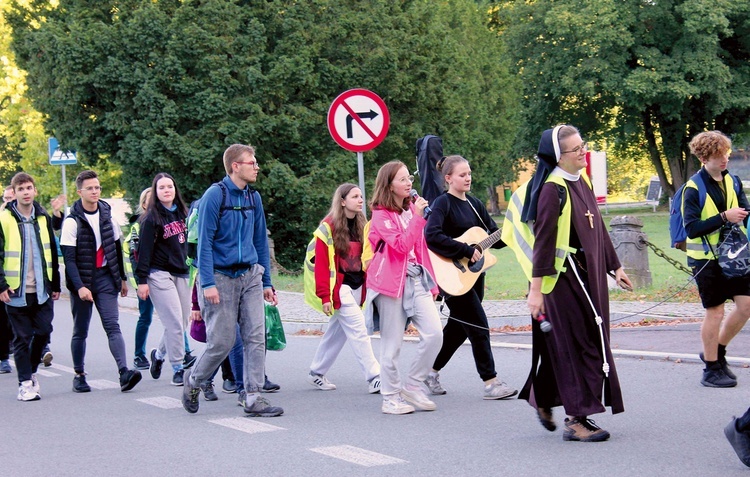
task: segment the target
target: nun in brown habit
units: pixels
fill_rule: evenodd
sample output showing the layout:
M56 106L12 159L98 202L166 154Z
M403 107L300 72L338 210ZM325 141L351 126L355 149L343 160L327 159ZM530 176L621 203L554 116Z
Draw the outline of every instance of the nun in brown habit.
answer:
M563 440L591 442L607 440L610 434L589 419L590 415L605 412L605 406L610 406L613 414L624 412L620 386L609 343L609 326L610 320L607 272L613 271L619 286L632 289L632 284L622 268L598 209L596 199L587 177L580 173L586 168L586 146L577 129L571 126L559 126L543 132L539 146L537 169L528 187L521 218L531 226L534 236L531 285L527 301L532 318L533 354L531 372L519 396L536 409L542 426L551 431L557 429L551 409L563 405L566 415ZM553 277L560 273L551 291L544 295L542 291L542 277ZM561 264L555 265L556 252L567 247L572 250ZM550 332L542 332L538 318L542 314L551 325ZM566 200L570 206L569 211L563 214ZM569 229L568 243L561 243Z

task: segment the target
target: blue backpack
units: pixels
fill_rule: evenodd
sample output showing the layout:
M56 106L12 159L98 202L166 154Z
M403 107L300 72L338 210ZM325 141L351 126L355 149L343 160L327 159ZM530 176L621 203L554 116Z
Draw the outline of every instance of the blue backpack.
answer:
M684 227L684 222L682 212L683 195L684 189L687 184L687 181L675 193L671 204L669 226L671 242L671 247L680 249L684 251L687 238L687 233ZM699 173L695 173L690 179L696 184L699 196L699 202L701 206L705 203L706 189L704 182L700 177ZM741 184L738 178L733 175L733 181L735 192L739 198L741 190ZM707 252L707 246L704 239L704 246Z

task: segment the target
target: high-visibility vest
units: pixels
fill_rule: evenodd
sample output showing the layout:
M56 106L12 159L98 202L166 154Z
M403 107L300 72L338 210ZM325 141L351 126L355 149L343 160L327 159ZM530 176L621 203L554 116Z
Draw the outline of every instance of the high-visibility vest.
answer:
M530 182L529 180L515 191L510 200L504 221L501 238L514 252L517 260L530 283L532 278L533 260L533 252L535 237L529 225L521 221L521 214L528 186ZM549 294L553 289L561 273L566 271L565 263L568 253L574 253L577 249L569 247L571 220L571 202L568 198L563 205L558 221L554 265L556 271L555 275L546 276L542 277L542 286L541 290L543 294ZM565 188L566 196L570 195L564 178L556 175L550 175L546 181L554 183ZM582 177L590 188L591 183L587 175L582 171Z
M335 249L331 229L328 223L324 221L319 226L313 233L313 237L308 245L303 268L304 300L307 304L317 311L323 312L322 302L321 298L316 295L316 288L314 268L314 261L316 244L317 238L326 243L328 251L329 275L329 292L331 293L330 302L333 303L333 291L335 286L336 278Z
M0 212L0 227L2 227L5 241L3 267L6 281L11 289L16 290L21 286L21 278L23 258L23 242L19 228L20 224L13 215L12 212L6 209ZM52 282L52 240L49 233L47 217L41 214L37 216L37 223L40 231L40 235L46 268L46 274L49 281Z
M687 256L698 260L713 259L717 258L709 251L718 247L720 236L720 228L703 237L687 238L686 243L686 250ZM735 188L733 174L725 174L723 180L726 197L727 210L735 207L739 207L738 197ZM706 220L720 213L716 205L709 194L705 194L705 198L703 206L701 210L701 220ZM685 188L689 187L698 190L696 183L691 179L686 183ZM684 195L683 193L682 214L684 218ZM741 229L746 233L744 225L740 224ZM704 240L710 246L704 247Z
M140 226L137 221L132 224L129 232L122 242L122 247L124 259L123 261L126 275L130 285L137 290L138 285L134 275L134 262L135 262L131 248L131 239L134 231L137 236L140 232Z

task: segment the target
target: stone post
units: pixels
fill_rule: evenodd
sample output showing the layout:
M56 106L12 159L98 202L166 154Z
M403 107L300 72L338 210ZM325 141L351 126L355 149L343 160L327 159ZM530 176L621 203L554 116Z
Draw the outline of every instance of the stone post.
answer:
M276 273L277 271L275 255L274 242L271 236L270 230L267 229L267 232L269 251L271 267L271 272Z
M648 258L648 250L645 244L641 243L641 239L647 239L646 235L642 230L643 222L635 216L619 216L613 218L610 223L611 230L610 237L618 257L625 271L636 289L651 286L652 280Z

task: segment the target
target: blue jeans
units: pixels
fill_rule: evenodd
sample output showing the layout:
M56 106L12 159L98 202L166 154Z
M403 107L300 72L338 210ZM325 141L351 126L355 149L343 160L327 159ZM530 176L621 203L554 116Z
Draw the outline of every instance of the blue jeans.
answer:
M212 304L205 301L202 293L199 293L204 320L206 324L207 339L206 348L197 361L191 377L196 384L204 384L234 347L237 340L237 326L239 322L243 348L243 380L245 389L248 394L261 392L264 382L265 350L265 319L262 278L263 267L257 264L245 273L235 278L218 273L213 273L220 300L219 304Z

